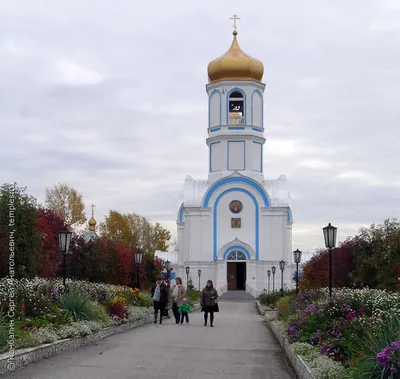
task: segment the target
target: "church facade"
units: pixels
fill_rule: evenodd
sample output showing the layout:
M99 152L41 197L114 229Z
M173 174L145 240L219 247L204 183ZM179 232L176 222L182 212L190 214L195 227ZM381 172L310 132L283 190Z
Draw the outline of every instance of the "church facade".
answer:
M195 180L188 175L185 180L183 201L177 214L177 261L173 270L186 281L185 267L190 266L190 276L196 289L199 285L198 270L201 269L200 286L203 287L208 279L212 279L220 294L230 290L245 290L257 297L268 285L267 270L276 265L275 289L281 289L281 274L278 261L285 260L284 285L292 288L293 265L292 260L292 214L290 206L290 196L286 177L282 176L275 180L265 180L264 175L264 95L265 85L262 81L264 69L262 62L247 55L240 49L235 26L232 45L224 55L209 63L206 90L208 97L208 137L206 141L209 152L208 170L209 174L207 180ZM272 291L272 275L270 287Z

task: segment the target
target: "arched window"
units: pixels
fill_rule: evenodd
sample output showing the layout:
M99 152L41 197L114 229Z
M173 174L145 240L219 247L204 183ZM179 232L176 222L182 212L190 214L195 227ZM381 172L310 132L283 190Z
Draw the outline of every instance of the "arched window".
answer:
M237 91L233 91L229 96L229 125L243 125L244 123L244 96L241 92Z
M246 260L246 256L245 253L239 250L232 250L227 256L226 260Z

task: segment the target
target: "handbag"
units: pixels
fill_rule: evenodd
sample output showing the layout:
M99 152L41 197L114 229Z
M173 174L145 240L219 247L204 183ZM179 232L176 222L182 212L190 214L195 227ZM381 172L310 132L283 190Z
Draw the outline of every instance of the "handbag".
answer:
M219 306L217 302L216 302L214 306L214 312L219 312Z
M163 317L168 317L168 309L166 306L163 311Z

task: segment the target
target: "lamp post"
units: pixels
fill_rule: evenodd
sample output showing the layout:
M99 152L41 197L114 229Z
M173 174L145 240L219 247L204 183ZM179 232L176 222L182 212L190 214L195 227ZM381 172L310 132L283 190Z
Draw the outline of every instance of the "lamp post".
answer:
M283 296L283 272L285 268L285 261L282 260L278 263L280 264L281 276L281 296Z
M187 278L187 288L188 290L189 275L190 271L190 267L188 266L185 267Z
M275 279L274 279L276 271L276 267L274 266L272 266L271 269L273 277L273 292L275 292Z
M66 282L65 284L66 278L66 254L68 253L72 235L72 232L71 232L64 228L58 233L59 241L59 248L61 253L63 257L63 281L64 291L66 288Z
M299 264L301 261L301 259L302 251L301 251L298 249L297 249L293 252L294 256L294 260L296 264L296 293L300 292L299 291L299 285L298 287L299 281Z
M269 294L270 290L270 282L271 270L267 270L268 284L267 291Z
M165 263L165 268L167 272L167 282L168 284L170 280L171 264L171 263L168 259Z
M198 269L199 284L199 292L201 289L200 284L201 270L202 269Z
M137 278L136 288L139 289L140 283L139 277L140 275L140 265L142 261L143 255L142 251L139 249L138 249L135 254L136 272L136 280Z
M326 248L330 249L329 250L329 295L331 298L332 294L332 250L335 246L336 244L337 228L333 226L329 222L328 226L324 227L323 230L324 237Z

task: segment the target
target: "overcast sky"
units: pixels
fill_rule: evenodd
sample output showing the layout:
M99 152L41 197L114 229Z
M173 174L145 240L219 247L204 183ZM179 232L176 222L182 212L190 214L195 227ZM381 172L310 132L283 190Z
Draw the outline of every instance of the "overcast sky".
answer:
M400 166L399 162L400 113L400 1L294 0L279 1L265 0L150 1L114 0L1 0L0 5L0 152L1 156L0 177L2 182L15 181L38 199L43 201L45 189L59 182L66 182L83 193L88 215L92 201L97 205L96 217L99 222L112 208L121 212L137 212L163 224L176 235L175 221L186 174L196 179L206 179L208 174L207 125L207 64L230 48L232 37L231 14L238 13L238 38L243 51L264 62L265 104L265 177L274 179L286 174L291 188L293 216L293 248L312 249L323 245L322 227L329 222L338 227L339 240L353 234L362 226L400 215Z

